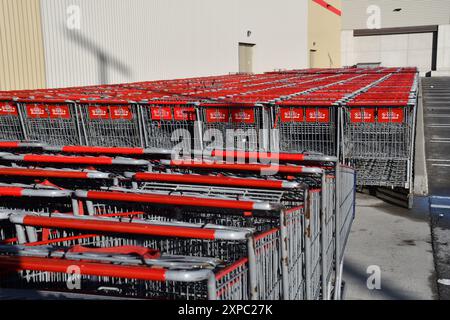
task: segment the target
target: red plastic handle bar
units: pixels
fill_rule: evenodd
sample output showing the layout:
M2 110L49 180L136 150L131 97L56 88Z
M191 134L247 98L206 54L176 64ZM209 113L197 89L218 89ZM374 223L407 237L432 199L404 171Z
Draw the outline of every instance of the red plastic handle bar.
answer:
M235 103L231 102L229 103L221 103L213 104L215 103L209 104L201 104L201 107L216 108L239 108L237 107L246 108L253 108L258 106L253 103Z
M54 217L45 217L29 215L25 215L23 218L23 224L27 226L61 229L69 229L101 233L99 232L139 235L149 236L168 237L191 238L209 240L215 240L215 230L209 229L201 229L185 227L162 226L141 224L137 223L129 223L83 219L60 218Z
M65 146L58 149L62 152L69 153L74 153L97 154L106 154L127 155L144 155L144 149L140 148L127 148L95 147L73 146Z
M305 161L305 154L297 154L275 153L248 152L231 151L213 150L211 154L214 157L228 158L228 157L236 159L243 159L248 160L252 159L257 160L276 160L286 162L292 161L293 162L298 162Z
M194 102L190 101L184 100L175 101L177 100L171 101L166 101L160 100L162 101L155 100L157 101L148 101L144 103L148 105L151 107L161 105L166 105L183 106L187 105L192 106ZM142 103L144 102L139 102Z
M0 148L18 148L20 147L20 143L18 142L0 142Z
M71 268L76 266L81 275L85 275L111 277L129 279L134 279L152 281L166 281L166 269L148 267L128 266L124 266L102 263L93 263L81 261L64 260L60 259L17 256L0 256L0 267L9 271L26 270L47 272L66 273L70 272Z
M251 201L243 201L220 199L213 199L194 197L165 195L145 194L140 194L116 192L90 191L76 191L75 193L77 197L92 200L115 201L121 201L125 202L154 204L167 205L181 206L204 207L220 209L230 209L248 211L258 210L269 211L276 209L274 206L268 203L255 202Z
M51 178L74 179L89 179L89 174L85 172L58 171L47 170L33 169L27 169L5 168L0 168L0 176L15 176L30 177Z
M289 187L294 187L295 185L290 182L249 179L234 178L219 176L209 176L187 175L158 174L150 173L136 173L133 177L135 181L157 182L178 183L185 184L208 185L236 187L241 187L273 189L281 189Z
M23 155L23 161L28 162L54 163L73 164L101 165L113 165L113 158L105 157L75 157L57 156L35 155Z
M185 162L175 161L171 161L170 164L172 167L187 168L197 169L216 170L237 171L260 172L274 172L278 174L290 174L295 175L300 174L305 172L304 167L296 166L274 165L250 164L236 164L214 163L198 163L190 161Z
M19 187L0 187L0 196L13 197L22 197L22 194L24 189Z

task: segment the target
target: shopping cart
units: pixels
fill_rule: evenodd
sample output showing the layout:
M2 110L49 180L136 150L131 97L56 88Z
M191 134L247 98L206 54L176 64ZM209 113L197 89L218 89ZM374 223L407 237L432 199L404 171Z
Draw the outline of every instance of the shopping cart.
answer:
M270 238L260 237L260 242L272 245L278 243L281 248L272 252L280 259L274 261L275 257L257 256L257 260L260 266L265 263L279 261L283 273L273 273L261 278L258 284L258 290L261 299L277 298L277 292L281 283L283 290L281 297L288 299L294 296L301 296L301 286L305 280L299 275L289 277L289 266L302 262L303 251L292 252L288 251L289 244L296 248L301 248L306 221L303 214L304 206L293 206L289 209L284 209L282 205L262 202L266 198L273 199L273 194L268 196L262 191L254 191L254 201L247 195L243 198L237 196L236 192L243 193L238 189L232 190L220 197L207 197L204 192L191 192L186 195L174 195L170 189L162 188L158 190L152 189L149 193L123 189L116 189L112 192L84 191L77 191L76 196L80 199L86 199L86 207L91 216L109 212L116 207L124 208L128 203L128 211L144 211L163 220L218 224L230 227L252 227ZM289 278L300 286L295 291L289 293ZM293 233L289 234L287 225L292 226ZM273 240L272 236L279 234L280 238ZM279 229L279 231L264 233L273 229ZM260 250L261 255L270 248L265 247L266 250ZM280 245L285 242L285 247Z
M117 101L107 99L103 100L99 100L79 101L78 103L81 116L81 125L87 146L114 147L144 147L143 136L143 130L142 126L139 106L135 103L124 101ZM75 145L67 143L63 145Z
M145 147L149 148L166 149L171 150L175 148L188 151L189 152L199 146L200 134L197 121L198 115L195 108L195 104L183 101L172 101L164 101L150 102L145 104L141 104L144 131Z
M350 234L351 228L355 217L356 183L357 183L355 170L353 168L342 165L338 165L335 177L336 181L335 194L337 206L336 227L337 232L336 237L336 286L334 292L334 297L337 301L341 299L342 275L343 271L345 251Z
M322 102L310 102L306 101L302 103L288 101L278 103L272 107L272 141L273 151L278 152L298 153L311 152L323 154L331 156L337 156L337 107L329 104L320 105Z
M413 149L415 118L415 106L384 106L377 106L373 103L367 102L352 102L342 109L343 123L343 154L345 159L358 170L358 185L400 187L409 189L411 183L410 168L412 164L411 154Z
M203 149L209 150L216 149L221 149L251 151L269 151L269 124L268 113L265 107L259 104L222 104L216 103L214 104L200 104L199 109L203 123L202 128L202 138Z
M17 140L23 140L36 141L53 145L77 145L84 144L84 137L80 129L78 119L78 113L75 102L66 100L50 99L18 99L17 103L21 118L22 118L25 130L24 138L17 138Z
M55 248L41 247L29 248L21 246L0 246L0 265L4 273L14 275L20 279L27 288L58 290L66 291L70 282L79 281L84 293L108 292L127 296L160 299L194 300L203 299L217 300L223 298L249 300L245 290L247 279L247 260L239 261L225 268L221 267L219 262L210 258L203 259L180 256L170 257L156 257L151 253L136 257L136 249L129 254L123 253L123 248L118 247L113 251L109 250L84 253L75 252L70 254L71 248ZM8 286L8 278L2 277L2 286ZM182 265L182 269L177 268L177 262ZM14 279L14 286L18 282Z
M397 159L401 160L409 158L411 150L411 140L414 111L414 107L387 107L367 106L361 107L350 104L344 110L344 118L345 154L348 158L371 159Z
M24 130L24 126L16 103L11 100L4 100L0 97L0 141L20 141L25 139Z
M281 154L276 157L289 161L294 161L308 165L287 165L251 163L247 164L241 163L237 164L216 162L188 161L172 161L162 160L161 163L166 167L154 168L155 173L162 172L192 174L200 174L202 178L209 175L216 176L225 181L229 177L264 179L271 183L278 183L272 179L287 179L292 182L308 185L310 189L310 193L320 197L320 227L315 229L310 235L311 244L317 244L320 240L320 253L315 245L317 255L313 257L310 269L317 274L320 270L322 286L321 297L328 300L336 290L340 290L339 278L336 272L337 268L336 258L342 255L341 250L345 250L345 245L339 247L336 243L336 230L348 237L353 217L352 213L341 209L343 205L341 201L349 202L352 209L355 205L355 195L340 199L336 196L336 192L340 187L341 183L338 179L342 174L340 166L335 158L316 155L297 155ZM349 181L354 181L347 186L354 192L356 175L354 169L344 167ZM232 154L236 156L240 155L242 160L248 160L252 153L237 153ZM137 180L145 178L146 173L138 173L133 178ZM346 230L342 231L343 226L338 224L339 220L346 221ZM318 296L317 287L311 290L309 294ZM256 159L264 159L266 154L256 155ZM317 269L319 261L321 261L321 268Z
M195 195L222 197L237 198L246 198L261 199L275 203L280 203L289 207L303 206L307 203L307 208L312 212L307 220L311 225L311 236L303 237L303 246L296 247L289 249L289 275L297 275L306 273L309 277L314 278L311 282L311 289L305 294L306 287L299 276L290 276L288 282L291 286L289 290L289 298L294 300L304 296L319 298L321 287L321 241L328 241L328 251L334 235L332 233L328 239L320 239L321 233L319 222L321 214L321 197L320 190L305 191L306 185L295 182L271 179L267 180L218 176L198 175L166 174L149 173L129 173L124 175L133 181L133 187L141 192L152 193L164 191L172 194ZM289 220L299 218L297 217L286 216L290 239L299 231L288 227L296 228L304 223L297 221L293 222ZM297 258L296 250L305 250L302 263L293 263ZM333 258L332 256L328 263L332 264ZM331 207L330 216L334 214ZM112 188L117 190L121 188Z
M48 183L31 185L21 184L10 184L0 183L0 210L33 210L37 212L46 212L50 213L57 212L73 212L72 206L73 202L71 198L72 192L68 190L63 190ZM12 226L4 223L4 221L0 221L0 242L5 241L9 243L17 241L16 234L24 239L28 236L31 241L38 241L34 233L29 229L14 230Z

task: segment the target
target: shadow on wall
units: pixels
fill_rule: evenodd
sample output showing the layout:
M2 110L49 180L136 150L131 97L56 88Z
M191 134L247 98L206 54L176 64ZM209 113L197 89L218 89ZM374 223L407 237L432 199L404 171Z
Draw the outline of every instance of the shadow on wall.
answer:
M70 31L64 28L65 32L65 36L80 47L89 52L96 57L98 65L98 80L100 84L109 84L109 70L115 70L124 76L130 79L132 75L131 69L125 64L105 51L90 39L85 36L77 31Z

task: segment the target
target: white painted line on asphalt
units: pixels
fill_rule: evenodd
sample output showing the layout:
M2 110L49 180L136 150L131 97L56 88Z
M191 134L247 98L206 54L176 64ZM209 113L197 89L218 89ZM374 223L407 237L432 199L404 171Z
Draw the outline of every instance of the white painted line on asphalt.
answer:
M450 128L450 124L430 124L432 125L427 125L427 127L432 128Z
M446 209L450 209L450 206L442 205L437 205L433 204L432 203L431 208Z
M450 279L439 279L438 282L439 284L443 285L450 286Z
M450 162L450 159L427 159L427 161L432 162Z
M450 140L432 140L429 142L434 143L450 143Z
M434 118L450 118L450 114L429 114L425 115L425 117Z
M432 164L432 166L437 167L450 167L450 164Z

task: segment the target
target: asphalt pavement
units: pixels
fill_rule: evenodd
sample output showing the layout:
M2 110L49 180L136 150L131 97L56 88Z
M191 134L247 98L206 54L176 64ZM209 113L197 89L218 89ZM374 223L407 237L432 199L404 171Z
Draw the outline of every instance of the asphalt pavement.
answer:
M436 286L435 270L430 231L428 203L426 198L416 199L414 208L410 210L386 203L382 200L363 194L358 194L356 216L349 240L344 266L345 300L433 300L438 298ZM377 267L379 271L379 287L374 286L374 277Z

